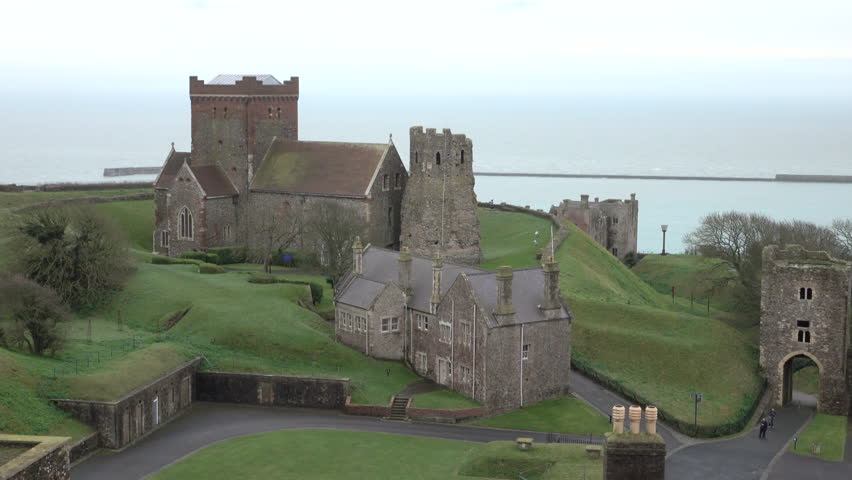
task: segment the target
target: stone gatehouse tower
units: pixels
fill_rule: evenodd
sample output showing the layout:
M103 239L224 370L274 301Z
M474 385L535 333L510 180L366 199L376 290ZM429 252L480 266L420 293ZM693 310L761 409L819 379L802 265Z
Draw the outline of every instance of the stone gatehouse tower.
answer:
M791 245L784 249L774 246L766 247L763 252L763 272L761 297L760 344L760 365L767 378L769 391L775 404L786 405L792 398L793 358L801 356L809 358L818 366L820 378L818 412L845 416L849 408L852 374L848 360L850 312L850 288L852 284L852 274L848 263L831 258L826 252L805 251L801 246Z
M436 129L417 126L410 128L409 177L402 204L402 227L400 245L409 248L412 253L429 257L439 252L447 261L472 265L481 263L479 220L476 213L477 203L474 187L472 141L463 134L452 134L451 129L444 129L442 133L436 133Z

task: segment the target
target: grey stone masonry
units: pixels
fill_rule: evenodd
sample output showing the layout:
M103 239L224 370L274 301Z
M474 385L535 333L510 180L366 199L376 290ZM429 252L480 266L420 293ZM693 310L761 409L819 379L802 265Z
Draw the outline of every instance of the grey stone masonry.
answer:
M638 212L638 203L635 194L631 194L630 199L621 200L615 199L608 199L600 201L596 197L593 202L589 202L589 195L582 194L580 201L564 200L557 206L551 207L550 213L561 219L568 220L588 234L599 244L620 260L624 260L627 254L637 252Z
M646 433L620 433L606 433L604 445L604 480L663 480L665 476L665 466L666 450L665 443L659 435Z
M806 251L801 246L791 245L784 249L774 246L766 247L763 252L763 272L761 297L760 344L760 365L768 381L768 386L775 404L784 405L792 399L792 359L801 356L811 359L819 367L820 383L818 398L818 412L845 415L849 407L848 364L850 287L852 283L849 264L832 258L825 252Z
M417 126L410 129L410 144L409 177L402 204L402 226L400 245L408 247L412 253L430 257L439 251L447 262L478 265L481 261L479 220L476 213L477 203L474 188L472 141L462 134L454 134L447 128L440 134L434 129Z

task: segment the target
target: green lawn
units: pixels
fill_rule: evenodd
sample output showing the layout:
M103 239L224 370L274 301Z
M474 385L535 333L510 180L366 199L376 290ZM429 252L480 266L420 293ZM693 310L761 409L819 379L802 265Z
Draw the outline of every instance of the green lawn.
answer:
M720 320L690 309L688 301L680 300L672 304L671 298L656 291L577 228L570 224L572 233L556 254L561 268L561 287L574 316L572 356L575 360L590 366L682 420L692 422L693 406L690 394L697 391L704 395L698 422L704 425L723 423L737 418L758 396L760 385L757 352L743 333Z
M480 266L486 269L496 270L500 266L507 265L517 268L525 268L537 266L536 254L542 246L548 245L550 238L550 229L551 223L547 220L529 215L520 213L498 211L479 207L477 211L480 223L481 239L480 245L483 253L483 262ZM533 234L537 231L541 234L537 237ZM538 243L533 242L537 239Z
M582 479L584 470L588 480L601 479L601 460L586 460L584 447L580 445L537 445L529 452L519 452L511 441L483 444L375 433L320 430L290 430L250 435L220 442L176 463L153 476L154 480L198 478L216 479L235 478L257 479L268 478L299 478L344 480L349 479L398 479L427 480L472 478L461 474L474 475L480 478L517 478L518 471L513 466L544 474L530 475L529 479Z
M819 393L819 373L817 365L811 365L794 372L793 381L793 389L807 394L816 395Z
M110 216L119 223L127 234L130 247L146 252L152 252L152 234L154 227L154 200L138 200L136 201L127 201L93 204L94 208Z
M821 451L820 458L833 461L842 461L844 453L848 420L847 416L840 416L821 414L816 414L812 421L806 428L799 437L795 451L791 443L790 449L799 454L815 456L812 452L812 447L815 442L821 443Z
M108 190L74 191L48 192L24 192L18 193L0 192L0 210L5 209L20 207L28 205L56 200L72 198L102 196L117 196L144 193L150 193L153 188L141 189L127 189L117 188Z
M611 428L608 419L582 401L572 396L565 396L524 407L518 410L494 417L475 421L476 425L491 427L577 434L591 434L595 436L600 436Z
M448 390L440 390L416 395L412 399L411 407L416 408L423 408L453 410L463 409L481 406L479 403L469 398Z

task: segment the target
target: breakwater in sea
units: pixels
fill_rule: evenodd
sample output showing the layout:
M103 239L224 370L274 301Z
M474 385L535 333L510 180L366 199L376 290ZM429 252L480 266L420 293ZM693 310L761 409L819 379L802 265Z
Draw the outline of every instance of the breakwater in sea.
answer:
M781 182L804 183L852 183L852 176L836 175L777 174L773 177L728 177L706 176L682 176L648 175L597 174L536 173L514 172L475 172L474 176L517 177L566 178L609 179L658 180L713 181L748 182Z

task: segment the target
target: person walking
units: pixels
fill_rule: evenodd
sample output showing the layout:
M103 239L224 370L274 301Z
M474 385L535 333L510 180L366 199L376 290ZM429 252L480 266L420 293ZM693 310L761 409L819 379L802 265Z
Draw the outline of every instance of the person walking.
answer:
M773 429L774 429L774 425L775 419L777 413L775 409L771 407L769 414L769 427Z
M765 439L766 437L766 433L768 426L768 422L766 418L765 417L761 420L760 424L759 435L759 439Z

